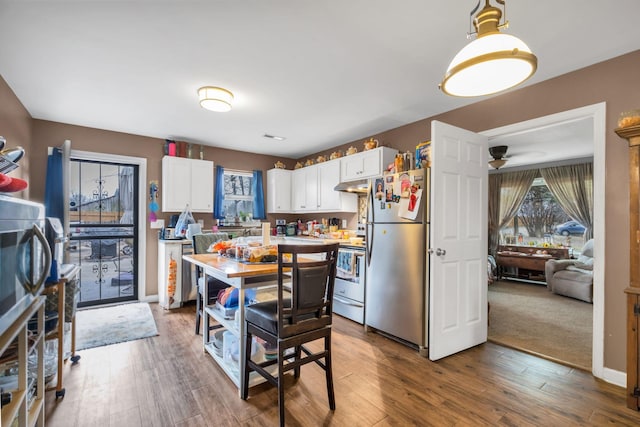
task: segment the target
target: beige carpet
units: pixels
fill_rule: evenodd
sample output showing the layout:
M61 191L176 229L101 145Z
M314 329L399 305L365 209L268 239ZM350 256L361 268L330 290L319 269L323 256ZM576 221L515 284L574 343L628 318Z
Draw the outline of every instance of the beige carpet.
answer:
M556 295L548 291L545 285L508 281L499 281L489 285L488 300L490 305L488 338L494 342L544 355L582 368L591 369L592 363L592 305L575 299Z

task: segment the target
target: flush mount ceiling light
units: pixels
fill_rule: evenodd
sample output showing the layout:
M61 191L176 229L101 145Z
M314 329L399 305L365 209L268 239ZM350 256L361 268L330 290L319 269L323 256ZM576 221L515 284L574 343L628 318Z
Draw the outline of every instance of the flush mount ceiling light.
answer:
M508 20L500 24L503 12L498 8L490 6L490 0L485 0L485 7L475 16L473 23L478 37L462 49L454 58L450 64L443 80L439 86L442 91L449 95L463 97L470 97L494 94L518 85L533 75L537 68L537 59L526 44L515 36L499 33L503 29L508 28ZM471 16L478 10L481 0L472 11ZM495 0L502 5L506 8L504 0Z
M506 154L508 147L506 146L495 146L489 148L489 153L494 159L488 162L494 169L498 169L506 164L507 160L503 158Z
M199 100L201 107L211 111L220 112L226 112L231 110L234 97L230 91L223 88L210 86L206 86L198 89Z

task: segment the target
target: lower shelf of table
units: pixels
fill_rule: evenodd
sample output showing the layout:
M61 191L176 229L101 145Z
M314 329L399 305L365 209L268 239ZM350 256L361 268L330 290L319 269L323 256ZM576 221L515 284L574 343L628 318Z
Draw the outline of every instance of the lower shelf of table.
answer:
M241 381L239 369L239 365L233 365L224 360L224 358L216 354L214 346L212 342L211 342L204 345L205 350L210 354L217 363L239 389L241 385ZM252 372L249 377L249 387L252 387L266 381L267 380L256 372ZM273 375L277 374L277 365L274 365L267 368L267 371ZM263 352L259 352L262 359Z

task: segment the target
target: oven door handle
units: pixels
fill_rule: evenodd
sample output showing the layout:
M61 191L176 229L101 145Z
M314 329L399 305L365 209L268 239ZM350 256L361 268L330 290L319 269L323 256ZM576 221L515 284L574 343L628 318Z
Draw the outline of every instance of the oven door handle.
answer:
M334 295L334 300L335 300L343 304L357 307L359 308L364 307L364 304L355 302L349 301L343 298Z
M41 275L35 283L31 283L27 274L25 274L22 283L23 287L29 292L34 295L37 295L42 285L48 277L50 272L52 257L48 241L38 226L39 225L34 225L32 229L34 235L40 242L43 249L44 261L44 266ZM34 261L31 266L35 266Z

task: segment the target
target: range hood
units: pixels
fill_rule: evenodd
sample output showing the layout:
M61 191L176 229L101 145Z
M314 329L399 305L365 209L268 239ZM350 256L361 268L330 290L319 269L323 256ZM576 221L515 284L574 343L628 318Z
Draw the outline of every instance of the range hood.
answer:
M359 193L366 193L368 190L368 180L359 180L355 181L339 183L334 189L336 191L348 192Z

